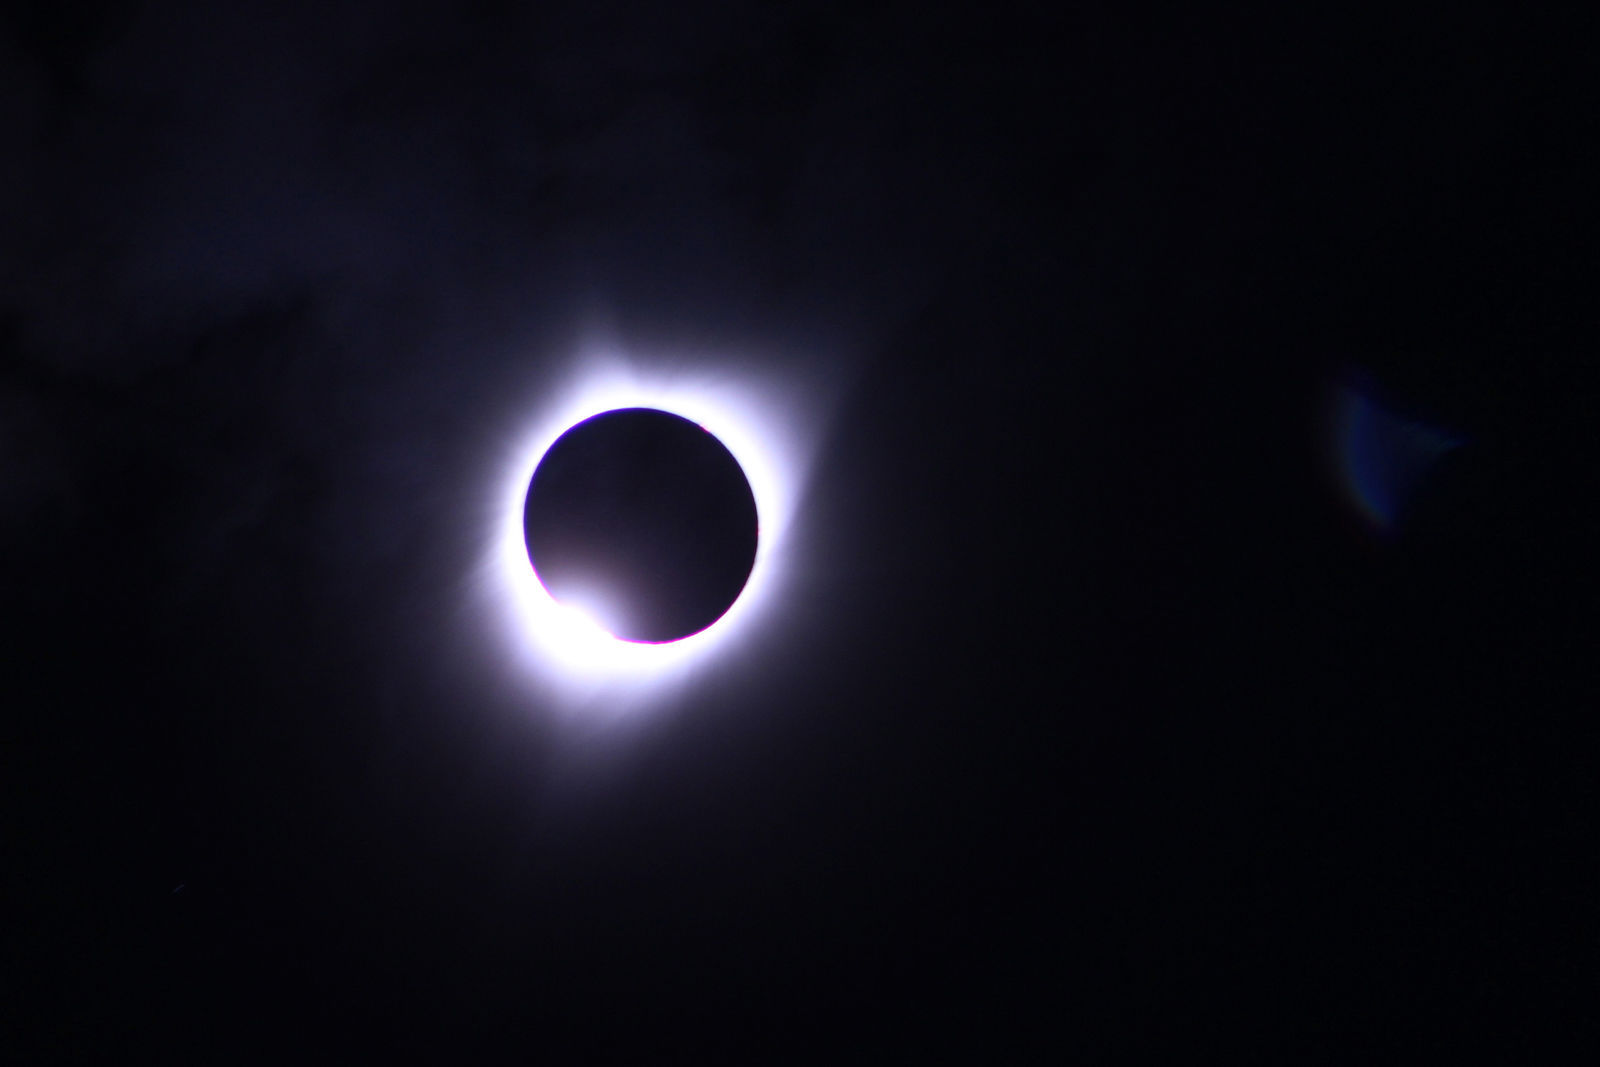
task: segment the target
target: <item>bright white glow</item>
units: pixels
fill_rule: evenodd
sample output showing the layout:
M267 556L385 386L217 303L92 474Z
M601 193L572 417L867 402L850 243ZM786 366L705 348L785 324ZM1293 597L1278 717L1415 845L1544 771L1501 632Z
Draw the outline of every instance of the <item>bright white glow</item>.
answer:
M496 533L485 560L482 585L504 622L512 655L522 668L563 698L564 707L605 707L612 712L628 711L682 682L690 672L752 637L758 623L771 612L774 595L793 560L789 534L805 472L804 413L797 410L795 393L774 382L755 382L703 369L651 369L612 350L589 350L554 396L548 389L530 405L529 427L507 448L495 491ZM525 496L534 470L554 441L573 425L601 412L628 407L654 407L696 422L726 445L744 471L756 501L759 534L756 557L744 590L727 612L707 629L678 641L660 644L634 643L614 638L593 620L604 617L602 591L589 610L556 602L537 579L527 555L523 523Z

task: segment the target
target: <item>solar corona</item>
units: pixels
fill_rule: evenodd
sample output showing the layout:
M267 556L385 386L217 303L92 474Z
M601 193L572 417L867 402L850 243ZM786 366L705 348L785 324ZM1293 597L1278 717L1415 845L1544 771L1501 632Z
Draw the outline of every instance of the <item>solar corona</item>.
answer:
M520 430L513 425L492 495L493 534L483 559L480 588L497 622L495 641L559 710L615 715L651 705L694 673L750 649L775 615L779 590L798 567L792 532L795 507L808 470L810 424L817 414L800 387L712 364L648 366L613 352L590 350L554 385L546 381L529 397Z

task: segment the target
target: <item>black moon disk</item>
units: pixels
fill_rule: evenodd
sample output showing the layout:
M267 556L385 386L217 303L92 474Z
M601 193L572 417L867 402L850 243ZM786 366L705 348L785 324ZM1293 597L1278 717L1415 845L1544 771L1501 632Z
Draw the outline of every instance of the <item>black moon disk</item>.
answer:
M695 423L670 413L646 407L602 412L571 427L545 453L531 478L524 510L524 531L529 557L538 579L556 602L581 606L609 633L626 641L657 643L676 641L705 629L722 616L742 592L755 560L758 536L757 511L751 487L736 459L716 437Z

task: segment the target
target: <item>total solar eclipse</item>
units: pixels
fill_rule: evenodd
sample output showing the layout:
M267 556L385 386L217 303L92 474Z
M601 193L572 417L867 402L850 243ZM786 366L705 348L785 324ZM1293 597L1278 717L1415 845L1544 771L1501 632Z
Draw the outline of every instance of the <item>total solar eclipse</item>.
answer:
M736 602L755 564L759 522L752 488L735 457L713 434L686 418L650 407L606 411L575 424L559 437L540 460L529 484L522 517L527 554L538 579L555 602L581 610L612 636L628 642L670 643L712 626Z

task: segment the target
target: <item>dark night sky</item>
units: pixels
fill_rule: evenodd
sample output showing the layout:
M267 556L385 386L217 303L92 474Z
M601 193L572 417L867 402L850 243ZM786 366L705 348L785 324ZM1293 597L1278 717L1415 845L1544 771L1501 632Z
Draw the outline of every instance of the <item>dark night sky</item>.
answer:
M1471 1049L1500 1062L1584 1062L1596 989L1594 480L1585 463L1596 402L1594 84L1578 29L1475 8L1428 20L1328 3L1227 18L1137 16L1120 5L1043 5L958 17L918 4L406 4L33 4L0 19L0 725L0 1048L34 1061L422 1058L466 1062L770 1062L785 1054L997 1062L1424 1060ZM564 380L564 360L597 328L632 354L732 352L735 379L800 383L792 415L815 445L794 528L804 551L759 637L708 667L625 735L564 736L544 695L495 656L501 622L464 592L503 445ZM1367 524L1334 469L1337 406L1354 398L1465 442L1428 470L1386 531Z

